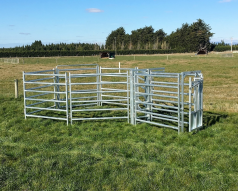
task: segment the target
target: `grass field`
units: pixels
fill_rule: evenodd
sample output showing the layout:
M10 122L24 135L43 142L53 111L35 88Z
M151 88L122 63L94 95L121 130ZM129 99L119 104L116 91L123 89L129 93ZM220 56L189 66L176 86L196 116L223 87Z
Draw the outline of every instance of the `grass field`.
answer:
M96 57L66 57L44 58L20 58L20 64L8 64L0 63L0 164L0 190L7 190L189 190L238 190L238 54L231 58L225 58L218 54L210 54L206 56L196 56L192 54L176 54L168 56L168 61L166 55L159 55L147 56L143 55L131 56L117 56L115 60L103 59ZM77 122L67 127L65 122L33 118L24 119L23 108L22 71L30 72L54 68L56 65L67 64L80 64L97 63L103 67L118 67L119 61L122 67L133 67L146 68L165 67L165 72L179 72L197 70L201 70L204 76L204 100L205 128L199 132L178 134L175 130L144 124L134 126L123 121L105 121ZM14 100L14 79L20 79L19 86L20 98Z

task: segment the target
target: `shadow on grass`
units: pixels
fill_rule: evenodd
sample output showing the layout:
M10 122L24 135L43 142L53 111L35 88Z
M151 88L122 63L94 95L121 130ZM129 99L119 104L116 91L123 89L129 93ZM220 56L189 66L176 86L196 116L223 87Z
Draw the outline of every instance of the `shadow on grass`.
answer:
M215 124L221 120L219 119L226 118L228 117L228 114L224 113L218 113L206 111L204 111L203 114L203 129L205 129Z

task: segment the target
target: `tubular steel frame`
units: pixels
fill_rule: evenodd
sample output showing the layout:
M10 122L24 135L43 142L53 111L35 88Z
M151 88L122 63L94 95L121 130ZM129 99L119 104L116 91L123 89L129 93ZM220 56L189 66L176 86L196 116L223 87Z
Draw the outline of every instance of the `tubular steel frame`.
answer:
M174 129L184 133L185 127L190 132L203 126L203 77L201 71L196 71L177 73L166 73L164 68L138 69L124 68L103 68L96 64L83 64L81 65L58 65L55 69L51 70L30 72L23 72L24 108L25 119L29 117L47 118L57 120L64 120L68 123L73 123L73 121L86 120L113 119L127 119L127 121L134 125L138 123L147 123L155 125ZM110 112L119 111L124 113L117 116L113 114L106 116L101 114L106 111ZM99 112L100 115L93 117L84 117L84 113ZM48 95L52 95L50 99Z

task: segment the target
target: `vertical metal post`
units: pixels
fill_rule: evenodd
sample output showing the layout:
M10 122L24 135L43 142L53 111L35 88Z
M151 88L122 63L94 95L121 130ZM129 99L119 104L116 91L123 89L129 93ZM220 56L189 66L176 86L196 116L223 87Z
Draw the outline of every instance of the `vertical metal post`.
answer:
M69 94L70 108L70 116L71 126L72 124L72 95L71 91L72 93L71 86L71 74L69 71Z
M197 97L197 86L198 85L194 86L194 116L193 114L194 118L193 116L194 120L193 119L194 123L193 128L197 128L197 109L198 111L197 100L198 100ZM195 83L195 78L194 81Z
M203 80L201 80L200 85L200 95L201 107L200 105L201 109L201 112L200 119L201 117L200 126L203 126Z
M182 71L181 76L181 128L180 132L184 132L184 74Z
M178 133L180 133L181 127L181 113L180 98L180 74L178 74Z
M135 78L135 83L139 83L139 80L137 76ZM139 86L138 86L136 87L135 88L136 92L139 92ZM138 67L135 67L135 69L138 70ZM138 72L139 71L137 71L137 72Z
M137 114L138 106L140 105L136 105L136 101L140 100L139 99L139 96L136 96L136 92L140 93L139 92L139 86L136 86L139 82L138 74L137 76L135 73L138 73L138 67L135 67L136 72L135 70L133 73L133 90L134 96L133 94L134 109L134 125L136 125Z
M131 124L135 125L135 110L134 101L135 103L134 98L134 85L135 87L134 82L134 71L132 70L130 70L130 112Z
M97 98L98 102L97 100L97 106L100 106L100 101L99 103L100 97L100 82L99 71L99 67L97 64L96 68L96 72L97 76L96 75L97 89Z
M191 127L192 129L191 125L192 127L191 122L192 122L191 117L192 119L191 115L192 111L191 113L192 102L191 104L192 100L191 102L192 87L192 81L190 76L189 79L189 132L191 132Z
M18 98L18 79L13 80L15 81L15 98Z
M102 106L102 92L101 93L102 89L102 84L101 83L102 79L101 72L102 70L100 65L99 70L99 88L100 94L99 92L100 97L99 98L101 101L100 102L100 106Z
M150 76L149 77L149 83L151 86L149 88L149 94L152 94L154 92L152 91L153 89L152 83L153 79L151 78L154 78L150 75L151 73L151 70L149 70L149 74ZM151 95L149 95L149 101L150 105L149 103L149 109L152 114L152 103L153 96ZM151 113L150 116L150 121L152 121L152 115Z
M24 115L26 120L26 98L25 100L26 96L26 93L25 88L26 90L25 81L25 73L23 70L23 88L24 102Z
M57 97L57 98L55 99L60 100L60 96L59 91L60 93L60 88L58 84L59 82L59 75L58 77L59 73L59 69L56 67L55 73L57 74L56 79L56 84L57 82L56 87L57 95L56 93ZM58 102L57 101L56 105L59 110L60 107L60 103Z
M69 116L68 101L68 81L67 72L65 72L65 85L66 99L65 98L66 102L66 111L67 125L68 127L69 120Z
M199 115L200 111L199 102L199 84L195 87L196 91L196 126L198 129L199 125Z
M129 95L129 79L130 81L129 76L129 71L127 71L127 110L128 122L129 124L129 116L130 118L129 111L130 110L129 103L129 98L130 100Z
M56 90L56 83L55 85L56 81L56 77L55 74L56 74L55 70L53 67L53 72L54 76L53 76L54 90L54 100L56 100L56 92L55 94ZM54 102L54 106L56 109L56 102Z
M150 76L149 78L150 71L148 68L146 71L145 82L146 86L145 84L145 93L147 93L146 98L146 102L148 103L146 108L147 111L150 112L151 112L150 107L151 109L150 105L151 106L149 103L150 103L150 87L152 86L149 86L150 82ZM147 114L147 121L150 121L151 119L151 115L149 114Z

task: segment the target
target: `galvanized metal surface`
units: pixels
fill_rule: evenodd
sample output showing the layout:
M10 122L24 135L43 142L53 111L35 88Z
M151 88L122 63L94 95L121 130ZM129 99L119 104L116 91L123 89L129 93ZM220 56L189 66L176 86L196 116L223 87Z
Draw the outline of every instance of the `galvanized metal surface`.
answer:
M163 127L168 127L182 132L187 128L189 132L194 130L203 126L203 77L201 71L196 71L177 73L166 73L164 68L139 69L121 68L103 68L95 64L85 64L81 65L59 65L53 70L40 71L23 73L24 105L24 111L25 117L33 117L63 120L72 124L73 121L115 119L125 119L132 124L143 123L147 123ZM49 106L49 102L54 104ZM95 113L93 116L88 114ZM117 111L121 113L113 113Z

